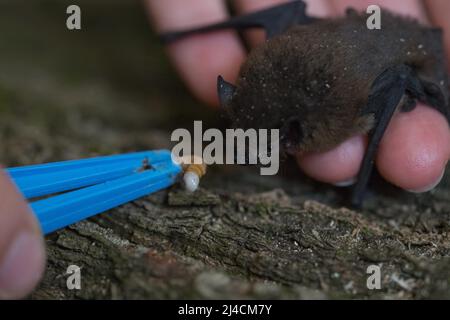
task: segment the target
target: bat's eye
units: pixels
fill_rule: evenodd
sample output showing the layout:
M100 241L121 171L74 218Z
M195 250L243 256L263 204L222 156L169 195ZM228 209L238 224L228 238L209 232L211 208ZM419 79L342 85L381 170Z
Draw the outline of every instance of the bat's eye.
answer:
M295 152L298 147L301 143L303 138L303 134L301 124L298 118L295 117L290 119L281 127L280 132L280 139L281 144L287 152Z

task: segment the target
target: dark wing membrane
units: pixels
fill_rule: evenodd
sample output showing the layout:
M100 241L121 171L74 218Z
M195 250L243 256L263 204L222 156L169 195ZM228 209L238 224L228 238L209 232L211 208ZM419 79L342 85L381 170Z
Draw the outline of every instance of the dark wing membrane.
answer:
M306 4L300 0L296 0L290 2L259 11L244 15L233 17L228 20L219 23L181 31L168 32L160 35L160 39L165 43L170 43L185 37L201 33L205 33L225 29L231 29L242 30L252 28L262 28L266 30L267 39L280 34L290 27L299 24L309 24L317 19L306 16Z
M380 75L375 80L372 85L367 105L363 108L362 115L370 114L374 114L375 118L375 124L374 128L369 134L369 142L358 176L357 182L353 190L351 199L352 205L358 207L362 204L364 193L372 171L374 160L378 146L391 119L397 107L405 94L410 94L415 98L419 98L424 94L419 80L413 70L409 67L405 65L399 65L387 69Z

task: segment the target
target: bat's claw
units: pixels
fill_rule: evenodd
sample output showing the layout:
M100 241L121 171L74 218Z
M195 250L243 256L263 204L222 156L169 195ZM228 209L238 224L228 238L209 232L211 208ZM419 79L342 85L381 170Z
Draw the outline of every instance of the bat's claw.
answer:
M364 198L364 193L362 192L358 192L357 190L353 190L351 195L350 204L351 208L356 209L361 209L362 207L363 202Z

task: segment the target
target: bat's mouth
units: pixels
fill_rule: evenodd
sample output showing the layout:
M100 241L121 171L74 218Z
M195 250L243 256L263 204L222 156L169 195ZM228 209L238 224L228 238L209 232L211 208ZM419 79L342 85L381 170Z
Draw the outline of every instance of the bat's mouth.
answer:
M280 150L281 154L288 155L293 155L297 154L300 150L300 148L298 144L293 142L289 137L288 135L281 135L279 141L280 139Z
M280 131L280 146L282 150L286 153L291 155L299 152L303 136L303 133L300 121L296 116L294 116L281 126Z

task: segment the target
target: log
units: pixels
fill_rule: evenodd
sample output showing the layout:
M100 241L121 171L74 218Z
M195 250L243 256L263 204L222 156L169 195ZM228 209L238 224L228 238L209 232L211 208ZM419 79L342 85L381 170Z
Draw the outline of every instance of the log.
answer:
M51 235L47 240L49 259L46 276L41 285L32 296L33 299L61 298L94 299L209 299L248 298L271 299L396 298L449 298L448 224L448 212L414 211L414 207L405 208L405 214L388 220L372 217L344 208L338 209L310 200L298 205L291 205L292 199L280 189L258 194L230 194L226 191L202 189L193 195L180 190L164 191L119 208ZM72 263L81 267L82 290L67 290L65 269ZM381 266L381 290L368 290L367 285L367 268L371 265Z

